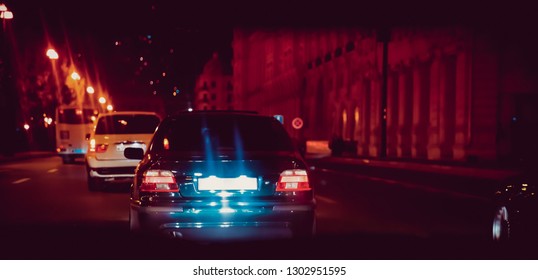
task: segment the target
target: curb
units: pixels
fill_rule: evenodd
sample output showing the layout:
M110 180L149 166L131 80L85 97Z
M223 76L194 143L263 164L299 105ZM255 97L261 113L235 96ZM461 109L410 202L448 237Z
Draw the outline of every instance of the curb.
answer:
M508 168L491 168L471 166L446 165L433 162L430 164L425 163L405 162L394 160L361 159L357 158L344 158L326 157L318 158L312 157L306 160L315 162L318 164L331 164L353 166L359 166L375 168L384 168L406 170L423 173L450 175L480 179L486 179L501 180L521 173L517 170Z

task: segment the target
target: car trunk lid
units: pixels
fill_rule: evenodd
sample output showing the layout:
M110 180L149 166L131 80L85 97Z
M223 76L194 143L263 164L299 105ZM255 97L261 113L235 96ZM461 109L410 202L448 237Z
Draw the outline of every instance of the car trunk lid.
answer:
M240 159L234 156L224 155L211 160L203 159L179 159L176 155L175 160L163 158L160 160L158 165L152 167L152 169L159 169L172 171L175 177L182 197L193 198L212 198L221 196L232 197L265 196L272 196L275 190L276 184L282 171L295 168L300 164L296 157L289 154L283 155L252 154Z
M125 160L124 152L125 148L131 147L134 148L142 148L145 152L151 140L152 134L134 134L130 135L122 134L114 135L116 134L109 134L105 135L99 135L96 139L96 145L107 145L106 151L98 153L96 153L96 158L99 160Z

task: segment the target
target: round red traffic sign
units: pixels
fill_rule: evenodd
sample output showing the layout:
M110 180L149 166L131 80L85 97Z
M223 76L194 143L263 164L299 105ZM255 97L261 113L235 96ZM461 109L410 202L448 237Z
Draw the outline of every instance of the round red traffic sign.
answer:
M301 129L303 126L303 120L301 118L297 117L292 120L292 127L296 129Z

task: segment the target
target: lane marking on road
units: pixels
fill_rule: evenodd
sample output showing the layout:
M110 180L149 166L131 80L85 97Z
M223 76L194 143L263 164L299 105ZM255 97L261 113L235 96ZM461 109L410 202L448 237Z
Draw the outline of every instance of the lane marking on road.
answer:
M17 180L11 183L14 184L19 184L30 180L30 178L24 178Z
M51 169L47 171L49 173L53 173L58 171L58 169L54 168L55 169Z
M316 195L316 199L317 199L326 203L335 204L339 203L338 202L334 200L320 195Z
M490 199L477 195L460 192L456 192L449 190L438 188L434 188L430 186L394 180L377 177L349 173L347 172L332 170L323 168L319 168L318 171L329 173L338 174L344 174L348 176L372 181L381 182L388 183L386 184L396 185L404 188L418 190L433 193L440 193L452 196L461 197L483 201L490 201Z

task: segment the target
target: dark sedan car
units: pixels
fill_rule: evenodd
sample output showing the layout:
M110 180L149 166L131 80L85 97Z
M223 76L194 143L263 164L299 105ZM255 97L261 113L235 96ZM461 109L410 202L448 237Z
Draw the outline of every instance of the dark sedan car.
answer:
M536 219L538 214L538 168L530 168L517 176L508 180L502 184L495 194L497 206L494 215L492 226L492 234L493 240L500 241L527 241L533 239L535 240L538 235L538 223Z
M300 153L283 127L274 117L245 112L204 111L200 112L187 112L168 117L161 123L155 133L150 146L144 155L141 149L129 148L125 150L125 157L142 159L136 170L135 179L131 189L130 216L130 227L132 231L165 233L165 235L187 239L231 240L287 238L294 237L311 237L315 230L315 200L309 179L307 166Z

